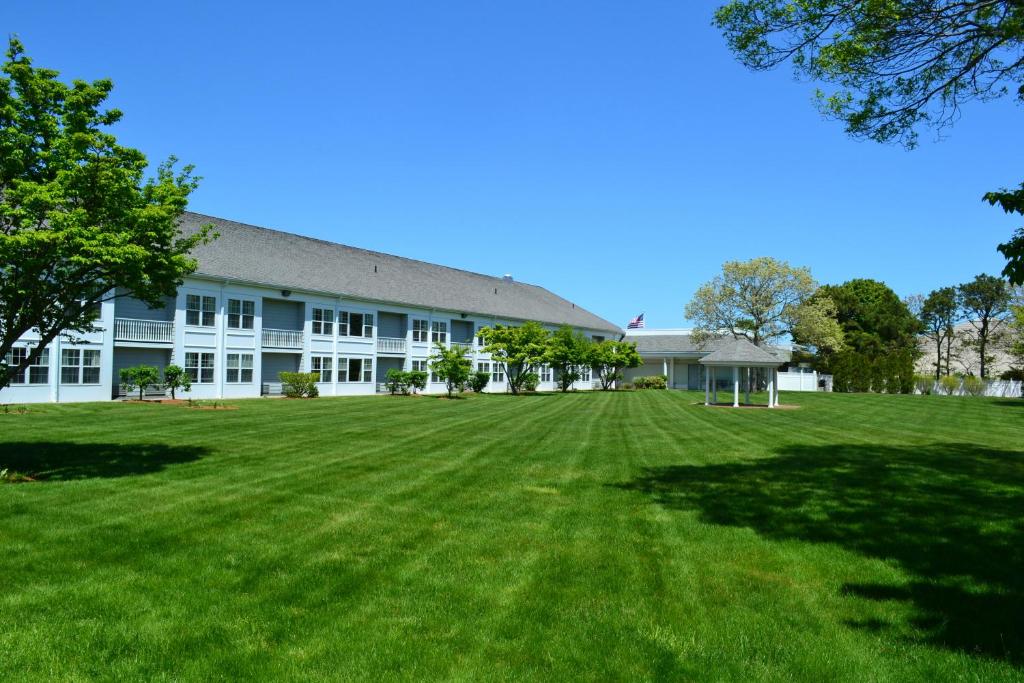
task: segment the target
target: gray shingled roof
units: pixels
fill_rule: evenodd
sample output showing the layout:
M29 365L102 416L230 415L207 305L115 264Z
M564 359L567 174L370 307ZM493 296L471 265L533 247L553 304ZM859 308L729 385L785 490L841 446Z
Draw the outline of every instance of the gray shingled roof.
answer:
M716 351L723 345L734 340L724 337L708 339L703 345L696 344L690 334L630 334L628 330L624 339L637 344L638 352L642 355L655 355L660 353L679 354L691 354L698 356ZM771 346L765 346L760 349L773 355L781 362L790 361L791 353L788 349Z
M757 346L745 338L723 340L714 351L698 360L701 364L714 365L722 364L733 365L769 365L776 366L783 363L775 354Z
M621 334L619 327L541 287L334 243L190 212L185 212L180 227L184 234L194 234L203 224L212 223L219 237L208 244L197 247L192 254L198 259L198 275L264 284L287 289L303 290L347 297L519 320L531 320Z

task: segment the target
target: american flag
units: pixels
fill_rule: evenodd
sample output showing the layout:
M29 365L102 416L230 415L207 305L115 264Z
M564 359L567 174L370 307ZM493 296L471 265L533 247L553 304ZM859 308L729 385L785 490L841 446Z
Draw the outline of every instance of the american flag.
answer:
M641 313L630 321L627 326L627 329L637 329L645 327L644 318L644 313Z

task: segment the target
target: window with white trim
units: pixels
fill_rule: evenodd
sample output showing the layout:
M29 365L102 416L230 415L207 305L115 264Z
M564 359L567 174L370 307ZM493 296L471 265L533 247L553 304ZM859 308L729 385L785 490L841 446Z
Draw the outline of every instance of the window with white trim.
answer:
M492 369L491 382L497 383L504 382L504 374L503 365L497 361L492 364Z
M205 384L214 382L215 354L211 352L186 352L184 368L192 383Z
M186 324L192 326L198 326L211 327L215 326L216 306L216 298L212 296L204 296L192 294L186 295Z
M552 382L552 370L550 366L546 365L541 365L539 374L541 382Z
M311 372L318 374L317 382L324 383L330 383L332 380L332 364L333 358L329 356L311 356L310 360L311 366Z
M356 383L361 382L373 382L373 361L369 358L354 358L338 357L338 382Z
M100 378L100 351L93 349L62 349L61 356L61 384L99 384Z
M243 353L228 353L226 356L226 382L231 383L251 383L253 380L253 354Z
M427 342L429 329L428 326L428 321L424 319L414 319L412 322L412 338L413 342Z
M579 366L580 379L579 381L587 383L591 382L591 370L592 370L590 366Z
M312 333L318 335L333 336L334 332L334 309L312 308Z
M427 362L426 360L412 360L412 370L417 371L428 372Z
M357 313L345 311L339 312L339 336L362 337L373 337L373 328L374 318L373 314L367 313Z
M447 321L432 321L431 328L431 339L432 343L447 344Z
M255 302L250 300L228 299L228 304L227 327L234 329L242 329L251 330L254 326Z
M36 359L26 370L21 370L12 377L11 384L49 384L49 349L44 348ZM20 365L31 353L32 349L28 347L13 347L5 356L5 362L8 367Z

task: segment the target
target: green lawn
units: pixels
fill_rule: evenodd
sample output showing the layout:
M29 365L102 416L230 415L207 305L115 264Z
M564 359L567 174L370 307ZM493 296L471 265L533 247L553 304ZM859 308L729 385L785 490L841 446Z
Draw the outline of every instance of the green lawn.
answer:
M1024 666L1024 401L906 396L783 394L794 410L733 410L698 407L696 394L651 391L638 393L476 397L461 401L397 397L239 401L231 411L111 404L32 406L27 414L0 414L0 466L35 475L40 481L0 486L0 680L319 678L493 679L926 680L1020 680Z

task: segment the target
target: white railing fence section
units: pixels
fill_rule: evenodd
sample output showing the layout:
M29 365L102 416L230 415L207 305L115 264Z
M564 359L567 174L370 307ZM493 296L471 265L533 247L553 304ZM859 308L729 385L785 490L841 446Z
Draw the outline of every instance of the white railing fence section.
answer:
M405 353L406 349L406 342L405 338L379 337L377 339L377 351L384 353Z
M303 346L303 332L300 330L286 330L267 328L263 328L262 333L262 346L276 348L290 348L301 349Z
M173 343L174 337L173 322L138 319L115 318L115 340L120 341L147 342L162 342Z
M1023 383L1019 380L985 380L984 387L980 395L991 397L1018 398L1022 396ZM965 388L964 379L960 378L957 387L948 394L956 396L963 396L971 394ZM948 391L937 381L932 384L931 394L946 395ZM915 389L915 393L921 393L921 389Z

